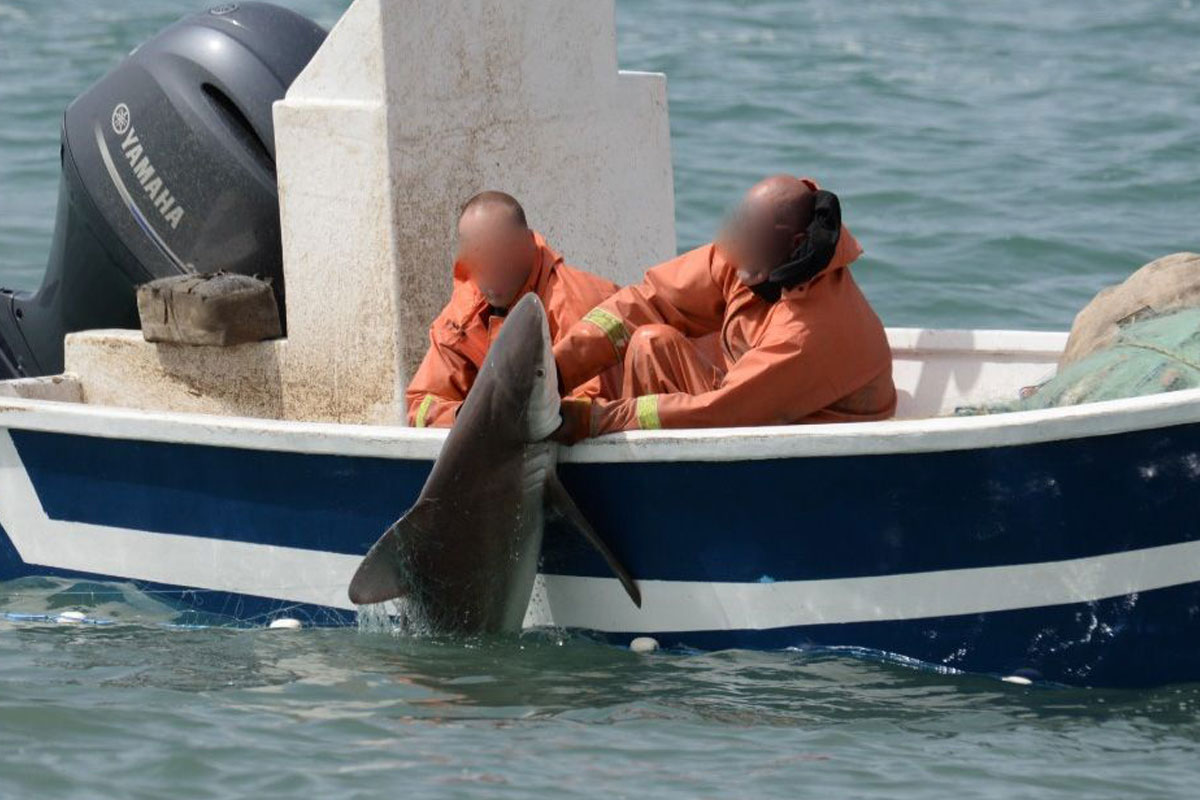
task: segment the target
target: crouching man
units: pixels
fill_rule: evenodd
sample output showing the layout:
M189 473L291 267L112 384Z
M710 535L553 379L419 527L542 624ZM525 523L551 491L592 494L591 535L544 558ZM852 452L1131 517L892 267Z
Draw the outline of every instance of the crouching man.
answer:
M458 224L458 251L455 265L452 298L430 327L430 347L406 391L409 425L450 427L511 307L528 292L536 292L546 308L552 340L557 341L575 322L618 289L614 283L570 266L539 235L528 227L524 210L512 196L491 190L472 197L463 207ZM621 375L615 370L602 377L599 371L574 385L574 397L617 396Z
M718 427L877 420L891 417L896 405L891 355L884 328L852 277L849 266L863 251L842 221L838 198L809 179L774 175L751 188L717 240L647 271L643 282L624 288L593 309L554 346L563 391L568 392L617 364L623 373L620 399L580 398L564 400L563 423L553 438L566 443L610 432L637 429ZM718 347L702 346L714 333Z

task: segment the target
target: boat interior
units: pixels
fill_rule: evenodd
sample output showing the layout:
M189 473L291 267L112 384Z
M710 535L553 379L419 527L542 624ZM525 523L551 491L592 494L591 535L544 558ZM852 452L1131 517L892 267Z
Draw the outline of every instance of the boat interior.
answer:
M890 328L888 334L894 357L894 378L898 393L897 419L919 419L953 415L957 409L1017 399L1022 388L1036 385L1052 377L1067 336L1059 332ZM164 364L170 364L171 345L149 345L141 341L140 332L111 330L72 335L68 345L68 366L78 365L81 369L59 375L0 382L0 397L133 408L146 411L220 413L263 418L281 418L276 415L200 406L200 398L188 391L121 393L112 373L90 367L95 364L80 355L93 349L98 339L111 345L126 343L129 355L147 349L163 349ZM210 359L245 360L244 348L201 348ZM404 424L401 415L391 424ZM238 370L229 370L226 374L234 377Z

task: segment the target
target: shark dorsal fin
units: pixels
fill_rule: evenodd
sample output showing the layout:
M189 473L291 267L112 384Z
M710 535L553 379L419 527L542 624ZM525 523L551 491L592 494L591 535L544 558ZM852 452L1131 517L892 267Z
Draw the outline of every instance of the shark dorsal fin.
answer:
M408 571L402 557L404 540L425 535L429 527L422 523L423 518L432 513L434 504L428 501L419 501L407 513L386 530L371 548L360 564L353 577L349 587L349 599L357 605L373 604L405 596L410 590L403 577Z
M554 472L550 470L546 482L546 505L573 528L599 552L636 606L641 608L641 594L632 576L594 529L581 512Z

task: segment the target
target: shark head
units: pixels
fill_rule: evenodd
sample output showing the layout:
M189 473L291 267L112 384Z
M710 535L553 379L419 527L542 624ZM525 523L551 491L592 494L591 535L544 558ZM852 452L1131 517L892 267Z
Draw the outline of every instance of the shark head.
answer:
M500 333L490 349L485 363L487 371L498 376L504 376L503 386L497 388L518 415L517 423L527 442L541 441L554 432L561 422L557 376L548 321L543 304L535 293L527 293L509 312Z

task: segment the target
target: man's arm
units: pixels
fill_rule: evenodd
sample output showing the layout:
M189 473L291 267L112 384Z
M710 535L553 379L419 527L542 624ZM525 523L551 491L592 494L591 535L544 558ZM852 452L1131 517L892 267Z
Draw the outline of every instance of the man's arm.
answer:
M406 390L409 424L415 427L450 427L459 407L465 399L476 374L476 368L469 360L447 343L439 341L431 332L429 348L421 364Z
M694 338L720 329L724 313L724 291L717 279L714 246L708 245L648 270L643 281L620 290L588 313L555 345L554 353L564 391L568 391L622 360L630 336L638 327L648 324L667 324Z

